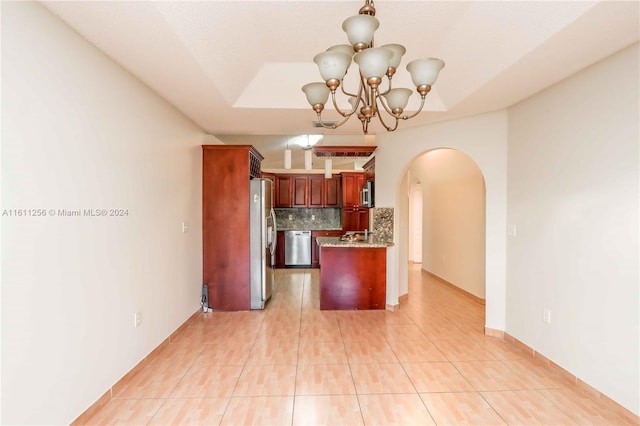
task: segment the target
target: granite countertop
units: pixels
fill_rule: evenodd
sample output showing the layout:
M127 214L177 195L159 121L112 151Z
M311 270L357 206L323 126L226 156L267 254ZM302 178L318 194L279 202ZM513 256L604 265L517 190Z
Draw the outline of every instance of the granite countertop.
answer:
M367 239L362 241L341 241L340 237L317 237L317 244L321 247L336 247L359 248L371 248L390 247L394 245L393 241L388 241L378 238L374 235L369 235Z
M320 224L316 225L308 225L302 226L295 224L288 226L286 225L278 226L277 230L280 231L341 231L342 229L341 227L337 227L329 225L324 226Z

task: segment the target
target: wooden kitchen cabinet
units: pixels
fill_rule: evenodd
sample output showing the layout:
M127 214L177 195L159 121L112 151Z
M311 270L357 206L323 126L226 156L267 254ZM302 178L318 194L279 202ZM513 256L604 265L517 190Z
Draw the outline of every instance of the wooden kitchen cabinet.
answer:
M328 231L322 230L311 231L311 267L316 268L320 267L320 249L317 243L316 239L319 237L338 237L342 235L342 232L339 230L332 230Z
M342 208L342 232L345 233L351 231L363 231L369 228L369 208Z
M369 228L369 208L360 207L360 191L365 182L365 176L364 172L342 172L342 232L357 231L362 231Z
M308 201L308 207L324 207L326 195L325 186L325 179L323 175L312 175L308 177L308 192L309 196Z
M275 175L276 183L276 197L273 206L282 208L301 207L306 207L307 203L308 179L306 175Z
M360 195L361 189L365 182L365 176L364 172L342 172L342 208L360 207Z
M250 242L250 177L261 177L260 167L263 157L254 147L247 145L203 145L202 162L202 218L203 258L203 283L208 285L208 294L209 306L215 310L228 311L249 310L251 306L250 281Z
M338 175L332 175L332 178L324 178L324 197L325 195L324 207L329 208L340 208L342 200L341 181L341 177Z
M292 182L292 177L289 175L275 175L275 188L276 196L274 202L274 207L286 207L284 208L292 207L293 201L292 193L293 189Z
M351 310L374 309L386 309L386 248L350 247L325 247L321 247L322 264L320 270L320 310Z
M341 204L341 176L335 175L328 179L323 176L325 175L308 175L308 200L307 207L316 208L339 208Z
M292 176L292 186L293 190L292 195L292 203L291 207L307 207L308 203L308 176L304 175L299 176Z
M365 175L365 181L375 182L375 157L373 157L363 165L363 167Z
M275 175L276 188L275 207L286 208L318 208L329 207L338 208L341 204L341 181L340 176L336 175L327 180L323 175L310 174L308 175L295 174Z

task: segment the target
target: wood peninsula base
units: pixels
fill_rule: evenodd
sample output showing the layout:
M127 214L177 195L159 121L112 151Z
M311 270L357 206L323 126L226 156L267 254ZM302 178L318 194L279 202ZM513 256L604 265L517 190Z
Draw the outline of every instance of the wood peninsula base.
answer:
M334 247L322 246L320 256L320 310L345 310L386 309L386 247L370 247L352 246Z

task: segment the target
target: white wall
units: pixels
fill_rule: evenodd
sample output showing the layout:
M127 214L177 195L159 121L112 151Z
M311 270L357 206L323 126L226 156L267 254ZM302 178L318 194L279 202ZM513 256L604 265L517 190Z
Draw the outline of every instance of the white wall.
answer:
M459 151L448 149L438 149L422 155L411 163L411 176L421 182L423 206L421 219L423 231L422 239L423 249L422 261L424 269L438 276L480 298L485 299L485 193L483 177L476 164L467 156Z
M474 161L484 176L486 191L486 271L486 326L493 329L505 330L506 254L506 190L507 168L506 157L507 135L507 111L499 111L467 118L443 122L428 126L401 130L391 133L377 135L376 166L376 207L394 207L394 224L395 246L388 250L387 275L387 304L397 304L399 296L407 293L408 232L407 221L408 216L407 175L408 166L414 159L431 150L439 148L452 148L464 153Z
M35 2L2 2L2 212L12 209L40 209L56 211L43 217L2 217L2 424L68 424L198 309L201 284L201 147L204 133L186 118ZM113 209L128 209L128 217L59 217L58 209ZM133 320L135 311L142 311L142 325L134 329ZM182 233L181 221L189 222L190 233Z
M514 336L634 412L640 414L639 252L639 68L638 43L509 109L509 151L508 222L517 226L517 236L508 240L507 331ZM551 310L551 325L542 322L543 309Z

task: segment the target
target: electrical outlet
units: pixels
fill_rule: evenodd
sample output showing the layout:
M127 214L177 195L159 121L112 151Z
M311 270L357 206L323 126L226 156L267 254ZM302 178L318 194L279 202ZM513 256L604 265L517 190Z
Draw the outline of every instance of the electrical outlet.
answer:
M189 226L188 222L182 222L182 231L183 233L187 233L189 230Z
M291 220L289 221L293 220L293 215L289 214L291 215L288 215L288 220Z
M315 215L311 215L311 220L314 221L315 221Z
M134 327L138 328L141 324L142 318L142 312L139 311L134 314Z
M546 324L551 324L551 314L550 310L547 309L543 309L543 322L548 323Z

